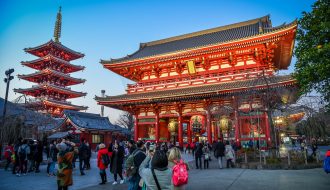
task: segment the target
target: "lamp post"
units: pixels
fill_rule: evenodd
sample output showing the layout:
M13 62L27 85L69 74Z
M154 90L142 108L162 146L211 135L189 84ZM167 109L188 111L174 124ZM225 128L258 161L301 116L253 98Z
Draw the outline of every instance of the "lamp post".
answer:
M4 82L7 84L6 87L5 101L4 104L3 112L2 127L4 124L6 113L6 108L8 96L8 93L10 81L14 79L14 78L15 77L10 75L14 72L14 69L9 69L5 71L6 78L4 78Z

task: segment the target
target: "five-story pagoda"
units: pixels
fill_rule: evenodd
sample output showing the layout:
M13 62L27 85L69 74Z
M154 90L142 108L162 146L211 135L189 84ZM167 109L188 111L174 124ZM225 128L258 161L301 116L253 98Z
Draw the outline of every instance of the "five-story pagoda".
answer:
M75 98L83 96L86 96L86 93L73 91L68 86L84 83L85 79L74 78L70 76L70 73L83 70L86 67L71 64L70 61L84 57L84 54L72 50L61 44L59 40L61 32L61 7L60 7L55 24L54 39L42 45L32 48L24 48L25 52L29 53L38 57L36 60L20 62L25 66L38 70L37 72L25 75L18 75L18 78L37 83L30 88L22 89L14 89L15 92L35 97L34 101L29 101L26 106L41 112L48 113L55 117L59 117L63 115L63 110L67 109L70 110L86 110L88 107L74 105L67 101L67 99Z

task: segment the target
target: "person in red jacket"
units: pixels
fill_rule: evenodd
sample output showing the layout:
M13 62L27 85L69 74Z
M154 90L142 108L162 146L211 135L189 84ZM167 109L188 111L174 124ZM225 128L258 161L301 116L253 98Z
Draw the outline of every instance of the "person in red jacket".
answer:
M12 146L12 144L8 144L5 148L4 157L7 161L5 168L5 170L7 170L9 165L10 164L12 160L11 159L12 154L14 154L13 144Z
M102 182L99 184L101 185L106 183L107 181L106 169L107 169L110 162L110 160L108 150L105 145L106 144L101 143L99 146L99 149L97 157L97 165L99 169L99 171L101 178Z
M326 153L325 157L328 158L326 157L330 157L330 148Z

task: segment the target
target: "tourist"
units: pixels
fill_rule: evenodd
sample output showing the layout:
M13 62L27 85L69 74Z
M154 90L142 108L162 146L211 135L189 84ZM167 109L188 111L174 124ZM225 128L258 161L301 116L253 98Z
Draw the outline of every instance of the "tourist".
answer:
M218 140L217 144L215 145L214 154L218 161L219 168L222 169L223 167L223 157L225 156L224 152L225 154L225 146L221 140Z
M85 175L84 170L85 166L87 165L88 153L88 148L86 144L86 140L85 139L81 139L81 145L79 147L79 153L78 151L79 157L79 165L80 173L81 175Z
M28 145L30 148L30 152L27 156L28 164L27 163L29 170L28 168L28 172L36 171L35 170L36 163L35 160L35 155L37 144L36 146L36 141L32 140L31 139L28 143Z
M19 166L19 170L17 174L17 176L20 176L21 174L26 175L27 171L27 155L30 154L30 148L27 143L27 139L23 140L22 144L19 148L18 150Z
M171 184L172 177L172 173L171 169L168 168L168 159L165 152L163 151L156 150L154 153L149 151L147 156L141 164L139 168L139 173L143 180L148 190L169 190L173 189L172 182ZM150 167L148 166L151 165Z
M22 138L18 138L18 139L14 147L14 155L12 156L13 166L12 174L16 174L17 170L17 167L19 167L19 161L18 150L22 143Z
M196 146L195 156L196 168L197 169L202 169L202 163L201 159L202 159L203 152L202 148L203 150L203 145L202 143L198 143Z
M58 149L56 147L56 142L54 139L51 144L50 142L49 149L48 159L47 172L48 176L55 176L55 165L57 161L57 157Z
M329 174L330 172L330 149L328 149L325 155L325 158L323 162L325 162L323 164L323 168L326 173Z
M134 140L129 140L127 144L128 144L128 148L127 146L129 153L130 154L131 154L135 151L136 147L136 144Z
M168 168L172 170L173 172L173 167L177 164L182 161L186 166L186 171L190 169L189 168L188 164L183 161L180 150L178 148L174 147L170 149L168 157ZM180 185L182 186L173 186L173 189L176 190L181 190L185 189L185 185Z
M139 141L136 143L137 148L132 152L126 161L125 170L126 168L126 174L128 178L129 184L128 190L140 190L139 184L141 177L138 171L139 167L143 161L145 159L146 155L143 151L144 144L143 141ZM130 143L131 143L135 144L131 139Z
M252 149L254 145L253 146L253 141L251 140L249 140L248 145L250 149Z
M196 154L195 153L195 147L196 149L195 143L191 142L190 145L192 151L192 155Z
M230 141L226 141L225 151L225 155L227 160L227 167L228 169L230 165L233 169L234 165L234 154L235 154L233 149L229 142Z
M106 169L108 166L110 162L109 156L108 155L108 151L105 145L105 144L102 143L98 146L99 150L97 156L97 166L99 169L99 171L102 183L101 181L100 185L107 183L107 178Z
M191 148L190 143L187 143L186 148L186 149L188 152L189 155L191 151Z
M117 174L121 178L120 183L121 184L125 183L122 175L122 167L124 159L124 147L119 145L119 144L116 140L113 148L113 152L111 157L111 161L110 168L111 174L112 172L114 176L114 180L113 185L116 185L117 183Z
M74 156L75 152L71 150L76 150L78 149L73 149L68 147L67 144L70 142L66 141L66 143L61 143L56 146L59 152L57 158L58 165L57 182L58 186L58 190L67 190L68 188L69 185L70 187L73 183L72 174L72 163ZM75 145L74 143L70 143L71 147L74 147Z
M90 166L91 168L90 163L90 159L92 155L91 146L90 146L88 141L86 141L87 151L88 149L87 153L86 168L88 170L90 170Z
M34 154L35 168L35 172L38 173L41 171L39 169L40 165L41 161L42 163L43 157L43 145L38 139L36 146Z
M14 153L14 149L12 144L10 143L5 147L4 152L4 157L6 160L5 170L7 170L9 166L12 161L12 159L11 158Z
M208 169L209 167L210 153L210 149L208 145L209 144L205 144L203 148L203 152L204 164L204 169Z
M316 152L318 148L316 141L314 140L311 147L312 149L312 156L316 157Z

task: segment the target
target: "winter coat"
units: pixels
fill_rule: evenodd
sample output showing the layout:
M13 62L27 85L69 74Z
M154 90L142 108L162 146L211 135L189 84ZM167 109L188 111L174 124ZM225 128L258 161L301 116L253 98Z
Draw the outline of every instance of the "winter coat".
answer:
M102 161L102 155L104 155L108 154L108 152L107 148L103 148L98 151L97 160L97 165L100 170L105 170L105 169L109 167L107 166L105 166Z
M35 161L40 163L41 161L42 163L43 157L43 146L42 144L38 144L36 147L34 154L34 159Z
M214 154L216 158L221 157L225 156L224 155L225 150L225 146L222 142L218 142L215 146Z
M4 158L6 159L10 158L13 153L14 155L14 148L12 146L8 145L9 146L6 146L4 154Z
M87 158L90 159L92 155L92 153L91 146L89 144L85 146L87 146Z
M22 149L24 149L26 154L24 160L27 160L27 157L30 153L30 149L29 145L25 144L22 144L18 149L18 156L19 154L20 153ZM20 155L19 158L20 159L21 159Z
M202 147L203 148L201 144L199 144L196 149L195 153L195 157L202 157L203 153Z
M153 176L151 169L149 168L148 167L149 164L151 159L150 156L147 156L141 164L139 168L139 174L143 180L146 185L148 190L158 190L157 187L156 183ZM172 180L172 170L168 168L167 168L163 170L159 170L155 169L154 171L160 186L161 190L171 190L173 189Z
M123 147L121 146L119 146L117 150L113 150L112 154L111 159L110 169L111 173L122 173L122 169L123 169L122 167L124 159L124 156L125 152Z
M73 151L69 152L65 151L60 151L58 154L57 161L58 159L58 165L57 180L58 186L69 186L73 184L72 175L72 162L74 157L74 153Z
M88 157L88 148L86 144L85 143L81 143L80 147L79 148L79 159L81 160L89 158Z
M231 159L232 160L233 160L235 156L234 155L234 150L233 150L231 145L226 145L225 148L225 155L227 160Z

